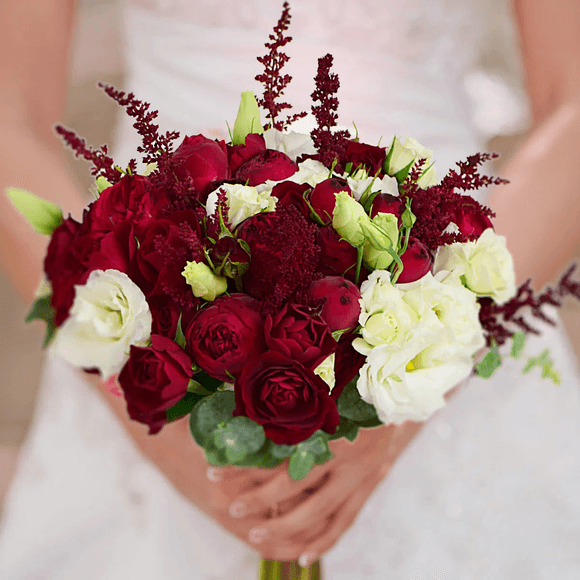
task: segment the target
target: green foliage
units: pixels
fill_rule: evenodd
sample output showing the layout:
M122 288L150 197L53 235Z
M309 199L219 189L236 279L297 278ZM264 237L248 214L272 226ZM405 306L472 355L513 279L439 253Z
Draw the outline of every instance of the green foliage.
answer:
M63 223L63 217L62 210L57 205L31 193L25 190L14 188L7 188L6 193L13 205L24 217L29 223L34 230L43 235L51 236L54 230Z
M345 417L340 417L340 423L335 433L331 435L330 439L335 440L344 437L352 442L356 439L360 427L357 423Z
M190 413L195 405L204 396L199 394L188 392L181 400L166 411L167 423L171 422Z
M220 391L202 399L193 409L190 418L190 428L194 438L197 443L205 448L207 442L213 438L213 432L221 423L225 423L232 418L232 414L235 408L235 402L234 393L230 391Z
M529 357L528 361L522 372L527 373L537 366L542 369L542 378L546 378L551 380L556 384L560 384L561 380L559 373L553 368L553 361L549 354L549 349L545 349L538 357Z
M213 438L215 446L219 449L224 450L228 461L235 463L243 459L249 454L258 452L265 442L264 428L245 416L240 416L231 418L227 423L219 426L213 433Z
M498 345L494 343L492 348L476 366L476 371L477 375L485 379L490 378L501 365L501 356L499 353L499 349Z
M298 450L290 457L289 468L289 476L295 481L299 480L307 476L310 471L315 464L315 456L311 453L305 450Z
M31 309L25 319L26 322L30 322L34 320L42 320L46 322L46 332L43 347L46 348L50 343L56 331L56 327L54 323L54 309L51 304L51 296L49 295L38 298L32 305Z
M182 314L181 312L178 321L176 330L176 334L174 338L174 340L181 348L185 348L186 346L186 341L182 328Z
M525 333L516 332L512 337L511 356L514 358L519 358L523 352L525 345L526 341L526 337Z
M345 386L337 402L337 407L340 415L359 424L366 422L370 422L378 420L374 406L362 400L356 386L357 378L355 378Z
M296 446L290 458L288 469L290 477L295 481L306 477L314 465L324 463L333 457L328 445L329 435L325 432L318 430L310 438Z

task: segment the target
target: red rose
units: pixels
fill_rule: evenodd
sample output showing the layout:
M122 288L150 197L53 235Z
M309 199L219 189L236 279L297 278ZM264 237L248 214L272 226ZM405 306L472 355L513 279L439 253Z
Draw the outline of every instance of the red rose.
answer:
M277 209L290 206L295 206L304 217L310 219L311 211L305 200L303 194L310 189L310 185L306 183L302 184L298 184L291 181L284 181L274 186L272 190L271 194L278 199L276 207Z
M400 218L403 210L403 204L399 198L390 194L379 193L373 200L371 207L370 217L373 218L379 213L388 213L393 214Z
M264 322L259 311L259 302L244 294L234 294L227 297L219 298L198 312L185 333L191 355L195 362L212 377L228 382L232 380L230 376L237 376L245 364L265 351L266 347L264 340Z
M91 230L100 230L108 231L121 221L129 221L136 223L159 213L160 209L166 206L167 202L159 191L154 193L149 178L137 175L123 177L114 185L102 191L97 199L90 204L87 218L91 225Z
M456 223L461 233L467 235L471 235L479 238L485 229L493 228L493 225L491 221L479 208L471 207L460 207L456 209L454 222Z
M263 136L258 134L248 134L245 139L245 143L231 146L227 146L230 173L234 175L240 166L260 153L264 152L266 149L265 141Z
M306 367L314 369L336 349L337 344L332 336L330 328L320 317L311 315L309 309L303 306L292 304L287 304L277 313L273 316L268 314L265 321L264 331L266 343L271 350L280 352L287 357L300 363Z
M165 411L181 400L186 393L188 384L192 374L192 364L188 355L171 339L153 334L151 338L151 347L137 347L132 345L130 351L130 358L121 371L118 378L126 400L129 416L134 420L149 425L149 435L159 432L166 422L166 415Z
M173 158L177 163L175 174L181 179L190 176L201 201L205 202L208 194L210 185L217 180L224 180L230 177L226 147L224 142L209 139L201 135L185 137L182 143L175 152Z
M134 233L139 241L139 246L132 264L132 268L129 274L139 285L147 297L158 294L168 294L181 301L188 301L191 296L191 289L186 282L182 272L188 261L200 261L204 259L200 238L200 229L197 216L193 210L182 210L173 213L162 219L151 220L137 226Z
M357 167L363 165L366 169L369 175L374 175L382 172L383 163L386 157L386 147L373 146L349 139L345 155L346 162L353 162L353 167Z
M293 445L304 441L319 429L331 433L335 432L340 420L336 405L330 394L328 385L311 370L277 352L267 352L251 364L244 367L235 384L236 409L233 416L243 415L248 417L264 427L266 436L277 444Z
M432 262L432 258L426 246L416 238L410 236L407 251L400 257L404 267L396 283L407 283L415 281L421 278L431 270Z
M359 301L361 297L361 293L357 286L348 280L338 276L328 276L314 282L311 286L308 292L308 299L322 302L321 318L326 322L332 332L340 330L353 330L357 325L361 309Z
M271 150L266 150L251 158L239 167L235 174L235 178L240 180L247 181L250 186L255 186L263 183L268 180L277 181L281 181L293 175L297 170L297 165L287 155L282 152Z
M345 334L340 337L337 350L335 352L335 363L334 367L335 375L335 385L332 391L331 395L336 401L342 392L345 385L355 378L359 371L366 362L366 357L355 350L352 346L353 340L359 336L355 334Z
M334 208L336 204L336 194L344 190L352 196L352 192L346 181L340 178L329 178L316 185L310 195L309 201L315 211L322 220L324 222L328 224L332 221Z
M352 281L355 275L357 258L357 250L349 243L345 240L341 240L340 236L331 224L318 229L317 236L317 243L321 250L317 270L325 275L334 276L334 275L343 276Z

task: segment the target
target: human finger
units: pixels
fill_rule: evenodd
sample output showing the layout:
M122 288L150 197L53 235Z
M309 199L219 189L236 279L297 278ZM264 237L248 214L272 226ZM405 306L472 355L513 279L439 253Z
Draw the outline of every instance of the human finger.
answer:
M232 517L238 518L255 516L268 517L275 517L280 516L295 508L299 504L324 486L329 477L330 468L324 469L313 469L304 480L295 481L290 478L286 469L260 487L238 495L233 503L228 507Z

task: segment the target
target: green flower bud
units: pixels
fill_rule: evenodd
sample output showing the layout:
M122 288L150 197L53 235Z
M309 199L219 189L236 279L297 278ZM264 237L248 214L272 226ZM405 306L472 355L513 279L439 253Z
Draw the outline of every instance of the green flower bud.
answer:
M209 266L201 262L188 262L182 274L185 277L187 284L191 285L194 296L201 298L208 301L213 301L218 296L224 293L227 289L227 278L218 276L213 272Z
M263 128L260 117L260 111L254 95L252 91L244 91L241 95L241 100L236 120L234 124L232 143L233 145L244 144L246 136L251 133L263 134Z
M359 247L365 244L366 239L362 229L361 223L370 223L371 221L361 204L353 198L347 192L343 191L336 194L336 203L333 212L333 220L332 224L334 228L342 238L346 239L349 243L355 247Z
M363 256L366 265L373 269L377 269L384 270L390 266L394 258L392 254L387 250L396 251L399 236L398 223L398 218L394 214L380 213L375 216L370 224L365 223L362 226L367 242L364 249Z

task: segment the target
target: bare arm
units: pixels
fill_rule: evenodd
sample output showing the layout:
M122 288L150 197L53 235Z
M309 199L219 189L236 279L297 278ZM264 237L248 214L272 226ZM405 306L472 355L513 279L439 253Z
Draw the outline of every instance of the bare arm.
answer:
M24 301L30 302L41 276L42 265L48 238L35 234L5 196L4 189L11 186L24 188L58 204L66 215L70 212L75 218L80 218L84 201L76 189L61 157L62 146L52 131L53 125L61 119L65 103L69 48L74 11L75 0L0 0L0 53L2 57L0 61L0 249L1 264Z
M529 137L514 157L502 175L512 182L493 191L488 203L497 214L494 224L497 233L506 236L509 248L514 257L517 278L519 283L532 276L534 289L541 289L545 284L552 283L580 251L580 171L578 161L578 149L580 142L580 37L577 32L580 28L580 3L576 0L561 0L555 4L552 0L513 0L519 30L533 117L533 126Z

